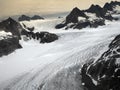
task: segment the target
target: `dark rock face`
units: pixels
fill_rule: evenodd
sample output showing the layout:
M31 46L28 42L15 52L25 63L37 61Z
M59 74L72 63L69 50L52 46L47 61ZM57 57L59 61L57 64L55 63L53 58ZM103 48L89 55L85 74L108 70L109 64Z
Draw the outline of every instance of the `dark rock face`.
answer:
M4 30L6 32L10 32L14 35L19 37L20 39L20 33L22 30L22 26L17 22L11 18L9 18L1 22L0 23L0 30Z
M11 36L8 38L0 40L0 57L4 55L7 55L11 53L17 49L22 48L23 47L19 44L19 40L18 37Z
M47 32L41 32L40 35L41 39L40 43L49 43L54 41L58 39L58 36L56 34L52 34Z
M63 23L56 25L55 28L58 29L62 28L66 26L66 24L61 24Z
M120 7L120 2L116 1L112 1L109 3L113 6L119 5Z
M76 29L80 29L84 28L88 26L91 26L91 23L88 21L84 21L86 22L80 22L73 28Z
M19 17L18 20L21 21L30 21L31 18L29 16L23 15Z
M91 5L91 7L84 12L86 12L95 13L97 17L101 17L108 20L113 20L113 17L109 14L110 15L105 14L107 13L107 9L103 8L98 5ZM107 8L109 8L108 6Z
M105 20L103 19L99 19L97 20L98 19L94 20L91 22L90 28L91 27L98 28L96 27L101 26L105 25Z
M114 20L118 20L118 18L112 17L112 15L113 13L109 13L108 11L112 11L113 9L113 12L115 12L114 9L115 6L116 8L116 5L120 5L120 2L114 1L110 2L112 3L106 3L103 8L98 5L91 5L89 9L85 10L79 10L77 7L72 10L68 16L67 16L65 21L55 26L56 29L64 28L64 26L66 30L67 29L71 28L76 29L76 28L79 29L85 28L89 26L92 27L96 28L96 27L100 26L105 25L105 20L110 20L110 21ZM96 14L96 18L89 16L89 14ZM79 20L79 16L81 19L82 20Z
M35 16L31 17L31 20L43 19L45 18L42 17L37 15L33 15Z
M28 21L33 20L44 19L43 17L36 15L32 16L34 17L25 16L27 15L23 15L19 17L18 20L21 21Z
M98 5L91 5L91 7L85 11L88 12L95 13L97 17L101 17L105 16L105 15L107 11Z
M98 19L92 21L86 20L85 22L81 22L77 23L77 25L73 28L76 29L80 29L90 26L88 27L98 28L96 27L105 25L105 20L103 19L96 20Z
M118 4L120 7L120 2L116 1L111 1L110 3L106 3L103 8L107 10L108 11L113 11L111 12L115 13L114 9Z
M96 61L91 61L83 65L82 70L81 68L82 81L84 84L84 85L87 89L88 90L120 90L120 35L119 35L110 43L109 48L106 52L104 52L100 58Z
M63 23L61 23L55 26L56 29L64 28L65 26L65 29L73 28L74 29L80 29L88 27L88 26L91 27L95 28L99 26L105 25L105 20L103 19L93 19L93 21L89 20L89 18L84 12L86 11L82 11L77 8L74 8L68 16L66 17L66 21ZM80 17L83 17L84 19L85 20L78 21L79 16ZM69 23L72 23L70 26Z
M54 41L58 39L58 36L55 34L54 34L47 32L39 32L41 33L37 32L36 33L32 32L28 32L24 30L22 31L22 35L26 35L28 38L33 39L31 38L35 39L40 40L40 43L49 43Z
M106 3L103 8L107 10L108 10L112 11L113 10L113 6L109 3Z
M80 16L85 18L89 18L84 14L84 12L80 10L76 7L77 8L74 8L71 12L66 18L66 24L71 23L77 23L78 21L78 17Z

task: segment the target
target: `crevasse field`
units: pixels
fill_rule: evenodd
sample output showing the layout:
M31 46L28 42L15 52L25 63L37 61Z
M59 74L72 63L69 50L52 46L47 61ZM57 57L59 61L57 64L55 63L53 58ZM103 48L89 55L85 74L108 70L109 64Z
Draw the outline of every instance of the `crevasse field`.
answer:
M64 20L62 18L60 19L49 18L44 20L39 20L27 22L28 21L26 21L20 23L25 23L28 27L35 26L35 32L42 31L46 31L57 34L60 38L54 42L50 43L40 44L39 41L35 40L31 40L27 41L21 40L20 42L23 47L22 49L17 50L11 54L7 56L3 56L0 60L0 90L83 90L82 84L81 83L80 68L82 64L90 60L98 58L102 53L108 49L108 47L109 43L113 40L116 35L120 34L120 19L119 21L115 21L109 22L111 21L106 21L106 25L105 26L101 26L97 28L88 28L90 27L81 30L73 29L68 30L60 29L54 29L55 25Z

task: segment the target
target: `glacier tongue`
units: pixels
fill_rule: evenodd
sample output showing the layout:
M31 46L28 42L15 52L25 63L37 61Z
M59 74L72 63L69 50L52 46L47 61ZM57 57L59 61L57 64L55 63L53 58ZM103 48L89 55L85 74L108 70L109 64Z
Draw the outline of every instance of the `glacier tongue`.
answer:
M36 30L43 31L43 30L56 33L58 36L59 34L59 40L56 41L48 44L39 44L39 42L32 40L26 42L22 40L21 39L21 43L23 47L23 49L19 50L17 50L13 53L7 56L0 58L0 90L38 90L38 88L41 90L66 90L66 86L68 86L69 90L75 90L80 89L82 90L82 84L75 83L77 82L81 83L80 80L81 78L77 76L79 75L80 77L80 69L79 69L82 65L84 63L89 59L99 58L98 56L107 49L108 45L116 35L120 33L119 27L120 25L120 21L108 22L106 22L107 25L95 29L91 28L82 29L81 31L75 30L63 31L65 30L55 30L53 27L54 25L50 23L54 22L54 24L58 22L60 20L52 20L52 19L48 21L32 21L26 24L32 24L38 27L37 28ZM80 79L77 81L76 77ZM95 58L90 58L93 57ZM48 23L48 27L47 26Z

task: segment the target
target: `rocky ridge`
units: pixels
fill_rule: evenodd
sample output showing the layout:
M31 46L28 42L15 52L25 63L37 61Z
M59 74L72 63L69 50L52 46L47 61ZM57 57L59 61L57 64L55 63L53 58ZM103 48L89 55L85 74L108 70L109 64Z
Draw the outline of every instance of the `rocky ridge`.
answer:
M85 90L119 90L120 88L120 35L119 35L110 43L109 48L106 52L104 52L98 60L94 60L87 62L89 63L84 64L81 70L82 80L84 87L88 89Z
M18 21L24 21L37 20L43 20L44 18L38 15L33 15L35 16L30 17L26 15L21 15L18 19Z
M112 17L112 14L114 13L108 13L111 12L115 12L115 9L113 9L117 6L120 6L119 2L115 1L114 2L112 1L108 6L108 3L105 4L104 7L102 7L98 5L91 5L90 8L89 8L85 10L81 10L76 7L74 8L66 18L65 21L55 26L56 29L64 28L65 29L73 28L74 29L80 29L84 28L89 27L95 28L99 26L105 25L105 20L110 20L110 21L114 20L118 20L118 18L116 18Z

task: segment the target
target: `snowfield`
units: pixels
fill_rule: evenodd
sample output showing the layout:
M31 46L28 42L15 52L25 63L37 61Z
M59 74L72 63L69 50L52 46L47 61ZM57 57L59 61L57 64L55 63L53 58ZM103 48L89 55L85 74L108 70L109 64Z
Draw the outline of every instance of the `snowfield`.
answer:
M13 33L7 32L6 32L3 30L1 30L0 33L0 40L10 37L12 34Z
M106 22L107 25L96 28L88 28L90 27L80 30L72 30L65 31L64 29L60 29L58 30L54 29L55 25L64 20L62 19L47 19L45 20L40 20L27 22L27 21L20 23L23 23L29 27L34 26L35 28L35 32L40 31L48 31L54 33L56 33L59 37L60 38L56 41L48 44L41 44L36 40L25 41L21 40L20 42L23 47L22 49L17 50L11 54L7 56L4 56L0 58L0 90L83 90L82 84L81 81L80 68L82 64L90 60L92 60L98 58L102 53L108 49L108 47L109 43L113 40L116 35L120 34L120 29L119 31L120 25L120 21L115 21L111 22L107 21Z

